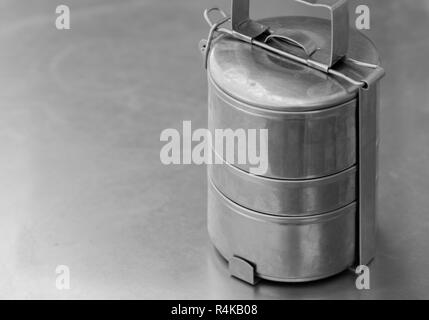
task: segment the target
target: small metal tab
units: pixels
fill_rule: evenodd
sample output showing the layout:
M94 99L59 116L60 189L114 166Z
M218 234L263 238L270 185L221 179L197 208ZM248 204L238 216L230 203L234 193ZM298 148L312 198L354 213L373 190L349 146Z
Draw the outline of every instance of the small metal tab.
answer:
M243 259L236 256L235 256L229 260L229 271L231 275L232 276L252 285L256 285L259 281L259 280L255 275L255 269L253 265Z

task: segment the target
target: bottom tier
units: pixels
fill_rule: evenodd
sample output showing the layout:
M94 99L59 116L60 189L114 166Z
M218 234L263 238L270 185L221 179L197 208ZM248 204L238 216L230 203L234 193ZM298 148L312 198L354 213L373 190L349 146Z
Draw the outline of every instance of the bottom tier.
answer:
M211 240L220 253L229 261L232 274L248 282L252 282L249 278L249 268L246 271L246 265L251 268L255 277L280 282L304 282L327 278L343 271L352 266L355 260L355 227L356 207L355 203L336 211L321 215L306 217L281 217L262 214L244 208L234 203L221 194L209 180L208 205L208 227Z

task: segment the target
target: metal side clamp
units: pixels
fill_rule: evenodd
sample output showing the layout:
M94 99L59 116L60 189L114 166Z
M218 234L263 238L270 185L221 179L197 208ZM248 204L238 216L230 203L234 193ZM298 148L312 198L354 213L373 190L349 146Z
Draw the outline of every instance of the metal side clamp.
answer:
M379 142L378 138L379 96L378 92L379 88L379 81L384 75L384 69L378 68L365 79L365 86L359 88L358 105L358 195L358 219L357 265L367 265L374 259L376 251L376 225L378 170L378 152Z

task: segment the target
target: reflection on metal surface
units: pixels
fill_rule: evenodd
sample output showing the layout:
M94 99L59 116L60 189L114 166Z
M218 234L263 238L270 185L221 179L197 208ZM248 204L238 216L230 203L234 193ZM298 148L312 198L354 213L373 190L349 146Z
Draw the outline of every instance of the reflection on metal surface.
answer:
M338 174L318 179L302 180L280 180L250 175L246 172L234 167L224 161L224 164L215 164L209 166L209 176L217 188L228 198L234 202L242 206L252 210L272 215L301 216L316 215L339 209L357 200L356 195L357 190L356 185L357 171L355 167L349 169Z
M332 108L305 112L292 112L276 111L260 108L256 108L252 105L243 103L229 96L215 84L209 74L209 129L213 132L217 129L268 129L268 159L269 163L267 173L263 176L280 179L305 179L318 178L338 173L351 167L356 164L356 101L353 100ZM241 170L249 171L249 166L243 165L237 165ZM268 88L272 87L267 83Z

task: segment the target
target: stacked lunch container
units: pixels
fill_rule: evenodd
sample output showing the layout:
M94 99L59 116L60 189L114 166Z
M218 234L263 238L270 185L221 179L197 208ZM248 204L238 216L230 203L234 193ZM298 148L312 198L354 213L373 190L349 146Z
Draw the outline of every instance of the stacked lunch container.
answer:
M216 129L268 130L267 171L260 175L251 174L251 164L228 163L222 155L216 154L222 164L209 165L208 228L212 242L223 257L228 261L230 273L234 276L253 284L260 278L284 282L297 282L310 281L328 277L360 264L368 264L375 256L375 215L376 211L378 83L384 72L379 66L379 57L373 44L359 32L349 29L347 2L334 0L314 1L299 1L314 6L321 6L330 10L332 21L310 17L286 17L265 19L257 22L249 19L249 0L234 0L231 20L218 8L207 12L205 17L217 10L222 15L218 23L209 22L212 29L209 39L201 45L206 57L209 87L209 127L213 134ZM226 23L231 23L231 29L226 28Z

